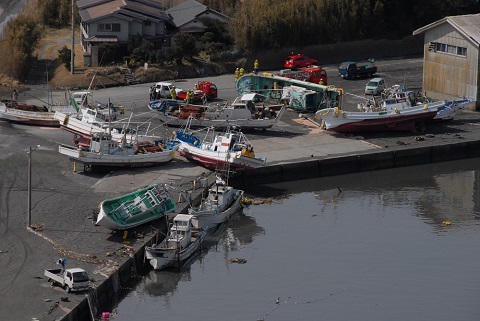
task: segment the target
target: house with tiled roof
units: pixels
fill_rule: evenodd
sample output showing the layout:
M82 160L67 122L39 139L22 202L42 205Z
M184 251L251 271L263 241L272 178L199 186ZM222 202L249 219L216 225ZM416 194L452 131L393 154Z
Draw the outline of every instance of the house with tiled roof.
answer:
M217 22L225 24L229 22L230 18L222 13L214 10L194 0L187 0L171 8L166 11L171 18L178 32L187 33L192 34L197 40L204 34L209 22Z
M80 27L81 32L80 41L84 52L83 57L84 65L94 66L98 65L98 45L102 43L112 43L127 44L130 36L139 35L153 43L157 47L169 46L171 37L170 26L173 26L170 16L166 13L165 8L162 4L154 0L81 0L76 2L81 20Z
M453 99L459 97L473 98L476 102L476 110L480 110L479 98L480 64L480 57L479 53L480 43L480 14L473 14L471 15L449 16L429 24L414 31L413 35L424 35L423 89L429 97L437 99Z

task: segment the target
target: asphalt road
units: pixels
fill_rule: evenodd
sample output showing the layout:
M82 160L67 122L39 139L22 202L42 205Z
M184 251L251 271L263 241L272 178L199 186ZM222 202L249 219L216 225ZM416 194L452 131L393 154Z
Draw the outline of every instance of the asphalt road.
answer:
M58 152L58 145L71 142L72 134L59 129L22 126L0 121L0 264L1 276L0 281L0 310L4 321L29 319L52 320L62 316L85 296L79 294L66 294L59 288L51 288L43 276L43 269L54 267L57 259L68 254L67 267L82 266L98 283L106 277L101 274L126 258L123 248L121 236L92 224L92 218L100 201L111 196L122 194L154 182L163 182L175 184L185 183L185 177L198 175L205 170L179 157L169 164L145 169L116 170L100 173L84 173L80 167L75 174L69 160ZM461 139L452 132L462 136L479 134L467 129L468 124L479 123L478 113L466 112L459 116L459 120L429 130L438 132L424 141L417 141L412 133L385 133L360 136L344 135L333 135L320 130L317 126L297 112L288 110L278 126L266 131L251 131L245 134L252 141L259 157L266 153L269 162L290 162L309 157L335 155L379 148L406 148L418 145ZM94 91L95 99L102 102L111 101L122 105L127 109L126 117L137 123L150 121L150 132L159 135L164 134L166 130L147 106L149 83L134 86L103 89ZM386 79L387 85L404 84L410 87L421 87L422 59L395 59L376 62L378 74ZM344 80L337 76L335 66L324 66L328 72L330 84L343 88L346 93L344 109L355 108L356 103L364 100L363 90L368 79ZM57 91L48 96L47 86L33 86L20 95L19 100L34 103L63 100L65 92ZM37 145L41 146L32 152L32 222L37 228L38 234L27 231L27 197L28 149ZM230 100L236 97L233 74L203 79L215 82L218 86L220 99ZM176 80L175 86L186 89L191 88L199 79ZM142 239L129 239L134 246L141 246ZM146 236L153 235L153 228L145 227ZM68 302L62 301L61 297L68 297Z

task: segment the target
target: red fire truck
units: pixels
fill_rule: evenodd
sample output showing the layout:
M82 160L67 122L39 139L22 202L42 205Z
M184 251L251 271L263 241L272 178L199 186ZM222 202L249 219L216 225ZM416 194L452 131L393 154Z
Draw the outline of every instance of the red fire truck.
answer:
M280 71L277 75L279 76L306 81L319 84L328 85L328 79L327 74L325 70L318 66L311 66L309 67L302 67L297 70L285 69Z

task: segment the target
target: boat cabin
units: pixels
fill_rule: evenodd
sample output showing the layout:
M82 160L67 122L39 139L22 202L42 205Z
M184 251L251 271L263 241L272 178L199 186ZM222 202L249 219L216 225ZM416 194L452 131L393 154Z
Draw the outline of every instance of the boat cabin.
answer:
M92 137L90 143L90 152L100 153L105 154L112 154L116 151L120 149L119 142L112 139L112 138L111 134L105 133L95 133Z
M192 221L193 215L185 214L176 215L170 228L170 233L168 237L167 243L167 247L171 248L177 248L182 249L186 247L190 244L191 238L191 231Z

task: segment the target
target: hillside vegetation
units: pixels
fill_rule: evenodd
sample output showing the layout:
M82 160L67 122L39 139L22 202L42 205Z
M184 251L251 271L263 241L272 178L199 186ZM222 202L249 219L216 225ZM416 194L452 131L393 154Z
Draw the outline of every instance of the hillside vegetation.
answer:
M205 55L223 58L222 53L227 51L239 53L245 57L254 52L289 47L301 48L306 46L341 43L347 41L369 39L400 39L411 34L413 30L446 16L480 12L480 4L474 0L291 0L197 0L213 9L224 13L233 18L225 34L214 26L202 37L205 47L210 49ZM45 32L46 28L65 28L71 24L71 0L29 0L23 14L9 21L0 41L0 52L3 62L0 66L1 78L24 79L31 65L35 48ZM182 58L201 53L190 52L183 48L171 48L165 52L152 52L151 47L143 41L129 43L133 59L136 52L140 57L147 57L146 61L131 60L138 64L169 60L182 65ZM181 2L180 0L156 0L165 4L167 9ZM177 41L180 45L194 40L180 34L182 41ZM63 57L68 56L68 49L64 47ZM79 22L77 10L75 10L75 21ZM110 48L110 52L119 51L114 48ZM119 61L124 61L124 56Z

